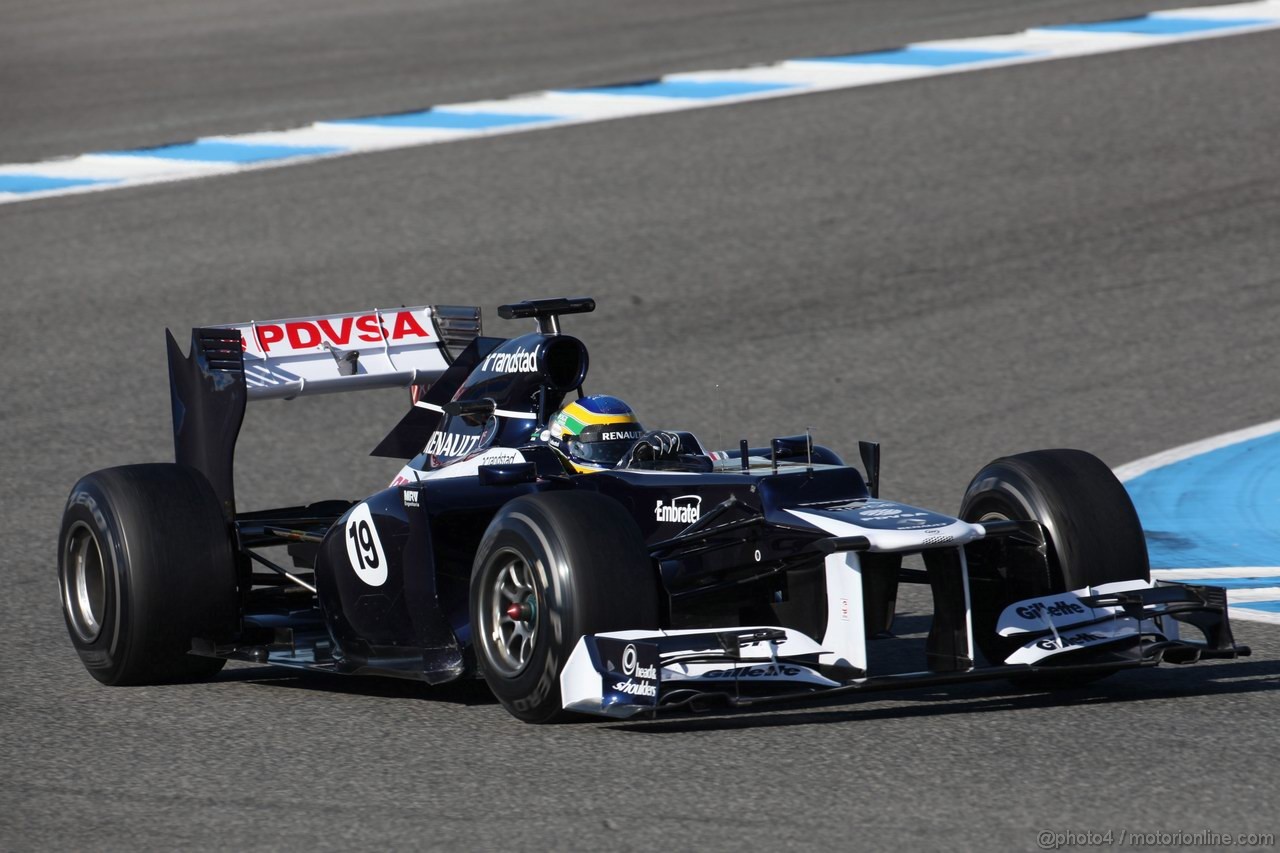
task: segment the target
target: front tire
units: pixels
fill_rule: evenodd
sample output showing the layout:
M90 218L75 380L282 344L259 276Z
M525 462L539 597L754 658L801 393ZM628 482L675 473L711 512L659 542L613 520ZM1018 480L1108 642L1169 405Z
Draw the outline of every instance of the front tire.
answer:
M985 572L973 576L973 607L975 640L990 663L1001 664L1022 642L1016 638L997 637L996 622L1003 609L1014 601L1114 582L1150 579L1147 549L1141 523L1125 488L1101 459L1083 451L1065 449L1035 451L997 459L982 469L972 480L961 503L960 518L972 522L999 520L1037 520L1046 534L1046 560L1040 563L1011 561L1007 565L985 566Z
M526 723L556 722L571 716L561 708L560 672L581 635L624 629L655 629L659 627L658 581L639 528L617 501L594 492L565 492L524 495L503 506L490 524L476 553L470 589L472 637L479 669L490 689L509 712Z
M221 669L225 660L189 655L192 637L218 637L234 631L237 615L235 563L228 528L217 497L203 475L193 469L173 464L149 464L111 468L86 475L72 489L63 517L59 539L59 577L64 616L73 645L91 676L108 685L155 684L209 678Z

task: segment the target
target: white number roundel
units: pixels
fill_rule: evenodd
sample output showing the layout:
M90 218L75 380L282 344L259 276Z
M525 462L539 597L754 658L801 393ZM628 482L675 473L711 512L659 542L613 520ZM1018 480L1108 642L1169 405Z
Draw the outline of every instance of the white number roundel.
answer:
M346 523L345 535L348 554L351 565L360 580L371 586L381 586L386 580L388 575L386 558L368 505L362 502L351 512Z

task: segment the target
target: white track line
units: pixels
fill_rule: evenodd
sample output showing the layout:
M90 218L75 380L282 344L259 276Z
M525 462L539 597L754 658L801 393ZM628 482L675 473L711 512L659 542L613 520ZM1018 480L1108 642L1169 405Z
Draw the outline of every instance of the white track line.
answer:
M1114 469L1115 474L1122 482L1130 480L1149 472L1224 447L1267 436L1280 431L1280 420L1274 420L1269 422L1197 441L1157 453L1147 457L1124 464Z
M799 58L769 65L672 74L648 84L533 93L497 100L438 106L413 113L317 122L290 130L207 137L190 142L128 152L101 152L40 163L0 165L0 204L286 166L387 149L412 147L659 113L722 106L907 80L1280 29L1280 0L1259 0L1238 4L1177 9L1131 19L1036 28L1019 33L915 43L896 50L836 56Z

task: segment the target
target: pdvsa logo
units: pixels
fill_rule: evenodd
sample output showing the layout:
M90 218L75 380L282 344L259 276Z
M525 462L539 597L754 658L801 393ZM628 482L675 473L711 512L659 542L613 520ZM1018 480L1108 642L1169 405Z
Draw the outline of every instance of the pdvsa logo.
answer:
M372 313L305 319L259 324L241 329L243 346L246 351L258 352L264 355L281 355L318 349L326 345L341 348L386 342L395 344L428 340L432 336L411 310L402 310L393 314Z
M669 503L660 499L655 502L655 519L660 522L691 524L700 518L701 495L686 495L672 498Z

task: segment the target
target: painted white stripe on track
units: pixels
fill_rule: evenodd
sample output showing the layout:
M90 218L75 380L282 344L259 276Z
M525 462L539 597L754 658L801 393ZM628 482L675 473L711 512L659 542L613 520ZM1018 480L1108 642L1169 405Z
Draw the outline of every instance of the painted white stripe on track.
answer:
M1229 611L1230 620L1234 623L1241 620L1245 621L1260 622L1270 624L1280 625L1280 614L1256 610L1250 610L1246 608L1236 608Z
M1152 576L1167 580L1195 579L1200 578L1275 577L1280 586L1280 568L1273 567L1231 567L1197 568L1153 569Z
M1248 2L1230 5L1193 7L1158 12L1153 15L1161 18L1172 17L1211 20L1228 20L1264 18L1275 13L1277 5L1273 0L1257 0L1257 2Z
M49 177L128 180L166 175L212 174L236 169L236 164L178 160L165 158L112 156L95 154L89 154L42 164L38 174ZM17 174L26 175L35 173L31 166L8 165L0 167L0 174Z
M1171 465L1214 450L1280 432L1280 419L1201 440L1167 450L1120 466L1113 470L1121 482L1130 480L1156 469Z
M1234 5L1175 9L1134 19L1157 31L1146 33L1117 32L1107 21L1074 29L1037 28L1015 34L922 42L894 51L880 51L840 57L812 57L744 68L680 73L660 78L659 84L778 84L783 87L709 97L665 96L658 84L653 94L599 89L532 93L505 99L433 107L434 115L491 113L510 116L547 116L547 121L465 127L417 127L395 124L393 116L382 116L385 122L353 124L348 120L320 121L297 129L203 138L195 143L272 146L282 149L266 159L232 163L142 156L108 156L109 151L40 163L0 165L0 204L291 165L365 152L433 144L651 114L727 105L1072 57L1231 36L1280 28L1280 0L1258 0ZM1235 26L1159 33L1162 20L1240 22ZM951 62L930 60L928 51L1014 53ZM64 181L102 182L57 186Z
M376 128L363 126L319 122L297 130L255 133L242 135L207 137L206 140L237 143L305 147L329 147L347 149L336 153L338 157L349 152L370 151L401 147L410 147L437 142L449 141L470 135L466 131L439 129Z

